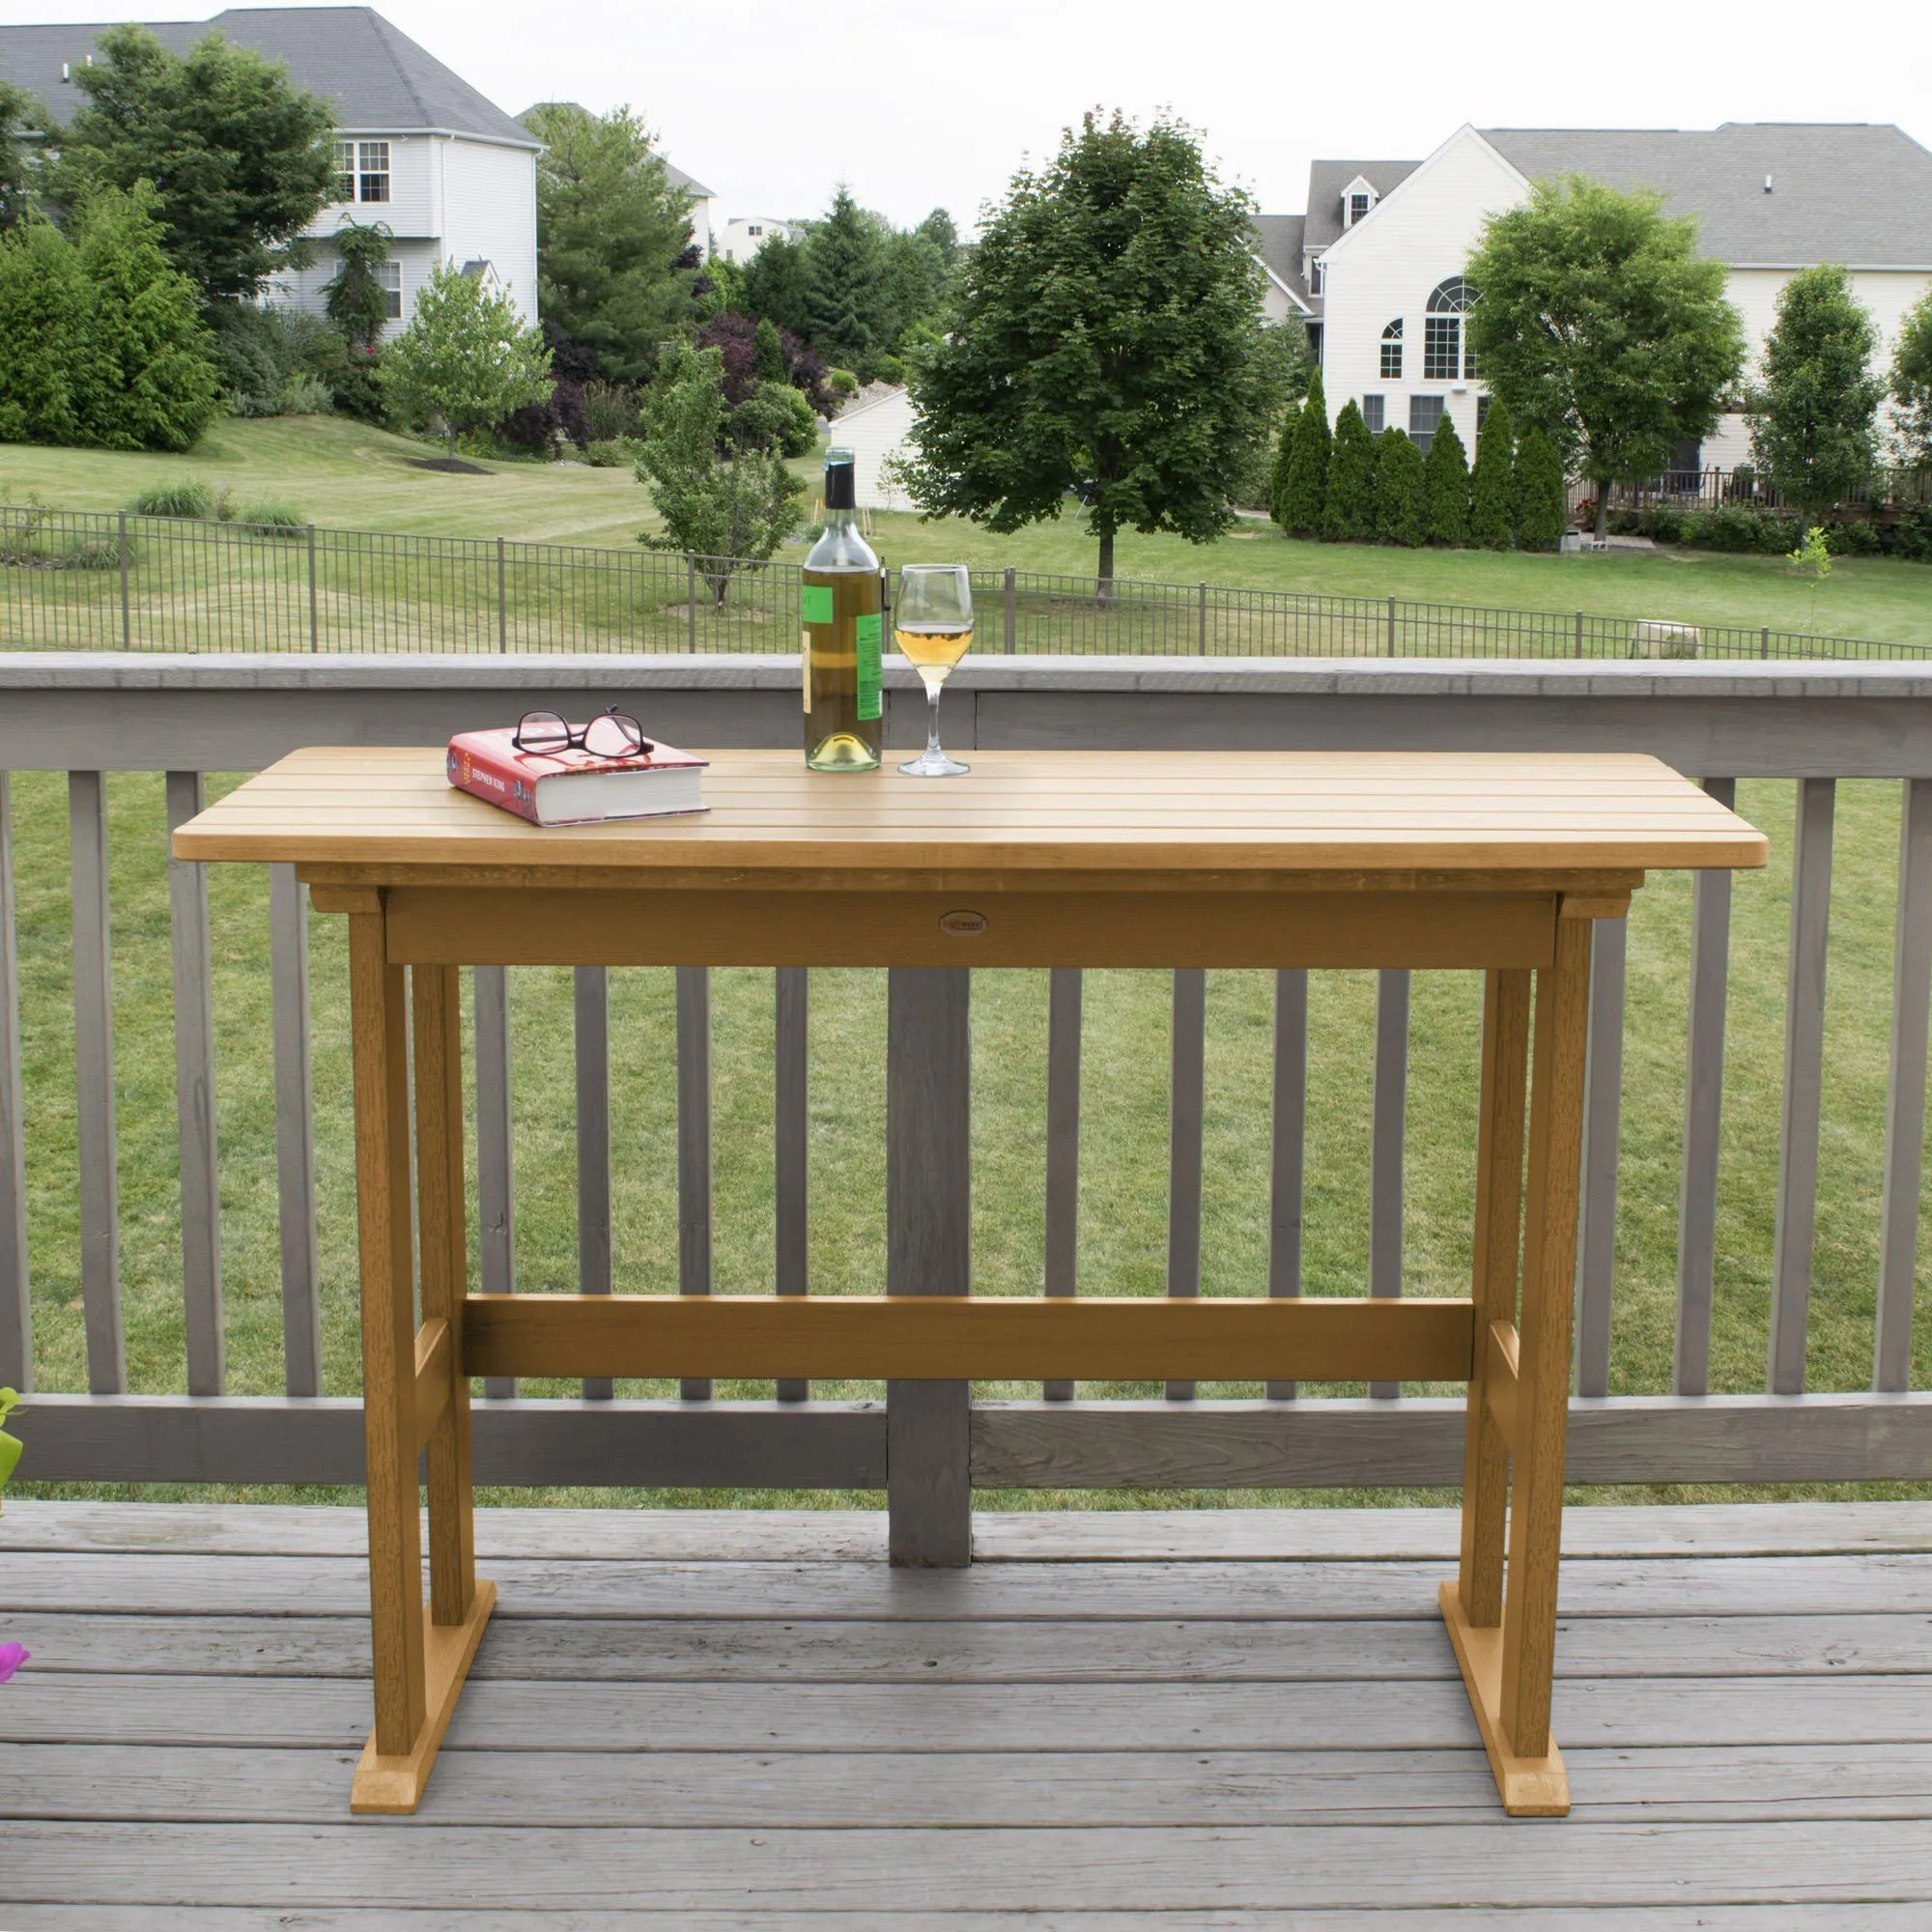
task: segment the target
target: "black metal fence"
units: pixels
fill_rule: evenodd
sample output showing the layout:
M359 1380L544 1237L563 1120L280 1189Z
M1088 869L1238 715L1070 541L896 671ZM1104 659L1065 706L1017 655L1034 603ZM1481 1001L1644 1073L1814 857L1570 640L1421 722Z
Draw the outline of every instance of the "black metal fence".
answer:
M1748 465L1730 469L1709 468L1666 471L1634 485L1619 481L1609 485L1609 500L1612 510L1665 505L1688 510L1711 510L1729 505L1777 512L1796 508ZM1877 515L1932 501L1932 470L1890 469L1875 471L1868 483L1850 492L1840 508L1860 516ZM1572 504L1594 495L1594 486L1579 482L1571 488Z
M798 564L488 539L453 538L0 507L0 648L179 652L516 652L781 653L798 649ZM1239 587L1095 579L995 568L973 571L980 651L1089 655L1300 657L1918 659L1932 657L1932 623L1924 642L1878 642L1767 628L1424 603L1394 597L1335 597Z

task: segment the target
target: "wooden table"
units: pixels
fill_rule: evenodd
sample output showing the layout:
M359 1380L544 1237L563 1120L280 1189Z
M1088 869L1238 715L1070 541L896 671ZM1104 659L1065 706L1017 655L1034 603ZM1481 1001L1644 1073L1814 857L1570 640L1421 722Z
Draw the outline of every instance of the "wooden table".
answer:
M954 1391L961 1428L970 1378L1466 1379L1468 1394L1462 1564L1439 1602L1507 1810L1563 1814L1568 1781L1549 1728L1592 920L1621 916L1648 868L1760 867L1764 837L1666 766L1642 755L976 752L971 777L946 782L808 773L796 753L717 753L702 817L542 831L447 787L440 750L313 750L293 754L178 830L182 860L294 863L319 910L349 916L376 1720L352 1791L356 1812L414 1810L496 1597L474 1570L468 1392L472 1376L886 1377L893 1414ZM1455 968L1486 971L1472 1296L1456 1300L972 1298L966 1281L902 1278L886 1297L478 1295L467 1293L458 969L472 964ZM964 974L923 975L963 1048ZM417 1470L427 1450L430 1597L421 1604ZM412 1233L408 1027L413 1033L416 1186ZM964 1560L962 1540L912 1558Z

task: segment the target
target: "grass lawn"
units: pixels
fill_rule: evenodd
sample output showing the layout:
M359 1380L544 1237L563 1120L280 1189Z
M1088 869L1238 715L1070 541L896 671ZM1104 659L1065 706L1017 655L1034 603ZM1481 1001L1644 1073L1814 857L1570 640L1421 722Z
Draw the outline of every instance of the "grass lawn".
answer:
M1878 1237L1899 786L1861 781L1840 786L1811 1352L1811 1386L1852 1390L1868 1384ZM185 1388L162 786L158 775L113 774L108 788L112 838L122 1253L130 1379L138 1391ZM1716 1390L1751 1391L1763 1383L1777 1143L1793 786L1768 780L1741 784L1740 809L1773 835L1773 867L1737 882L1713 1362ZM32 1252L42 1386L86 1387L78 1264L66 805L59 774L14 778ZM1613 1380L1617 1393L1666 1391L1670 1365L1690 894L1685 877L1662 876L1639 895L1632 916ZM274 1393L281 1379L265 877L256 867L211 867L229 1368L235 1393ZM1168 976L1116 971L1089 978L1080 1281L1091 1293L1159 1293L1165 1257ZM811 1278L824 1291L884 1288L884 980L878 972L812 976ZM1045 974L988 970L975 976L975 1257L982 1292L1036 1293L1042 1266ZM1432 973L1415 980L1407 1179L1406 1286L1415 1294L1466 1292L1479 990L1476 975ZM1211 1293L1261 1293L1267 1262L1271 982L1265 974L1220 971L1209 976L1204 1279ZM635 969L611 974L615 1246L620 1286L668 1293L676 1277L671 974ZM1308 1293L1355 1293L1365 1275L1374 976L1337 972L1314 976L1306 1242ZM731 969L715 975L718 1287L762 1293L772 1282L772 984L769 973ZM569 974L522 968L514 976L519 1281L529 1290L575 1286ZM319 916L312 924L318 1152L327 1390L354 1391L358 1378L343 922ZM984 1495L987 1506L1215 1503L1236 1495ZM1932 1308L1917 1325L1916 1386L1932 1378ZM581 1500L732 1500L601 1491ZM877 1502L877 1496L793 1495L789 1504ZM20 1418L32 1474L32 1412ZM1926 1492L1867 1485L1863 1494Z
M1118 541L1118 571L1125 577L1348 596L1387 597L1451 604L1740 625L1932 646L1932 567L1879 558L1844 559L1816 590L1779 558L1670 550L1570 556L1417 551L1291 542L1267 525L1249 523L1212 546L1127 534ZM454 475L416 467L432 447L336 416L220 421L188 458L0 444L0 487L14 503L36 497L55 508L119 509L145 484L188 473L233 490L240 502L261 495L287 498L318 524L338 528L492 537L623 548L652 520L646 495L627 469L593 469L573 465L484 464L485 475ZM1060 521L999 536L963 522L879 514L875 545L891 563L942 559L1091 578L1096 550L1075 507ZM795 465L801 475L815 475L815 460Z

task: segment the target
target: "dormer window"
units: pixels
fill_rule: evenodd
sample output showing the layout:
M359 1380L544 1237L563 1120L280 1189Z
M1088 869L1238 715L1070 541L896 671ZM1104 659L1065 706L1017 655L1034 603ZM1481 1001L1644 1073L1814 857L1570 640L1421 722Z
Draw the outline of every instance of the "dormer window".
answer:
M1386 326L1381 335L1379 373L1382 380L1401 380L1403 373L1403 319L1397 318Z
M1343 223L1345 228L1350 228L1367 215L1376 204L1378 197L1373 185L1361 177L1357 177L1343 192Z
M1349 205L1348 225L1351 226L1357 221L1365 217L1373 204L1371 196L1363 191L1350 195Z

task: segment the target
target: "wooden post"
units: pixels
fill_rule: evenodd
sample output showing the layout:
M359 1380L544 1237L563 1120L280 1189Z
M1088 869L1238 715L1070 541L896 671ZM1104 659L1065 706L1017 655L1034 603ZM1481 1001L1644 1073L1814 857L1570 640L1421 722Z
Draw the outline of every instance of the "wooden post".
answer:
M608 970L600 966L578 966L574 974L574 1017L579 1227L580 1293L611 1293L612 1285ZM582 1379L582 1395L588 1400L610 1400L613 1393L612 1378L588 1376Z
M900 1294L968 1293L971 1286L970 1051L970 971L963 968L894 968L888 975L888 1293ZM896 1379L888 1382L889 1555L895 1566L960 1567L971 1561L970 1384L964 1380Z
M713 1284L712 1119L710 978L708 967L675 968L677 1193L678 1197L679 1292L684 1294L710 1294ZM703 1378L683 1378L679 1388L682 1400L708 1401L714 1392L711 1379Z
M1171 1297L1195 1297L1200 1293L1200 1270L1205 1096L1205 969L1183 967L1173 972L1171 1009L1170 1196L1166 1293ZM1169 1378L1163 1387L1166 1400L1192 1401L1196 1391L1192 1379Z
M119 1275L117 1145L108 856L104 773L75 770L69 774L77 1146L79 1158L80 1266L91 1395L120 1394L126 1387L126 1359Z
M1280 969L1275 979L1268 1292L1271 1297L1295 1297L1301 1293L1308 1048L1308 977L1306 969ZM1268 1400L1293 1400L1297 1392L1293 1380L1266 1382L1264 1392Z
M1047 1136L1044 1214L1044 1292L1051 1296L1077 1293L1081 1043L1084 977L1080 968L1050 968L1047 1066ZM1073 1378L1049 1378L1042 1383L1042 1399L1050 1401L1073 1400L1075 1389Z
M0 1383L29 1394L34 1386L31 1303L23 1136L24 1128L14 891L11 827L10 775L0 770Z
M809 1290L809 1027L810 969L781 967L775 972L775 1250L777 1293L804 1295ZM809 1400L809 1380L801 1378L779 1378L774 1392L780 1402Z
M1371 1296L1396 1298L1403 1293L1404 1262L1406 1089L1410 1021L1411 980L1406 969L1382 969L1378 975L1376 1051L1372 1116L1369 1278ZM1398 1381L1378 1378L1370 1382L1371 1397L1390 1401L1401 1395Z

